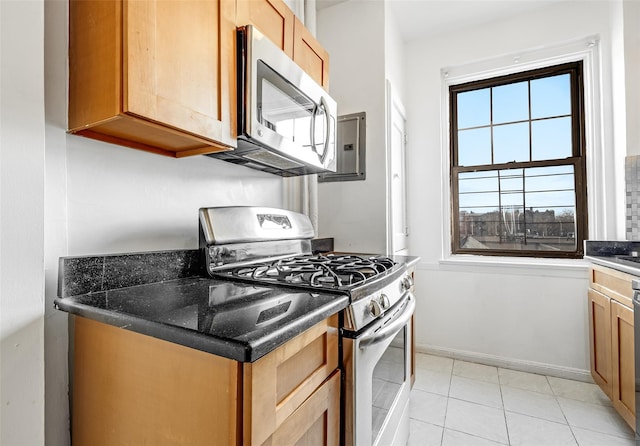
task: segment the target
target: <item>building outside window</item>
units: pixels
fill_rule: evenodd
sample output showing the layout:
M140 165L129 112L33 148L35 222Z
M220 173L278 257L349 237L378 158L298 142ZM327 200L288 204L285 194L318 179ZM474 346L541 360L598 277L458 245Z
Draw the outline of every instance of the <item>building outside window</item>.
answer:
M583 241L587 236L587 189L586 182L584 105L582 61L577 61L488 79L449 86L452 229L452 254L580 258L583 253Z

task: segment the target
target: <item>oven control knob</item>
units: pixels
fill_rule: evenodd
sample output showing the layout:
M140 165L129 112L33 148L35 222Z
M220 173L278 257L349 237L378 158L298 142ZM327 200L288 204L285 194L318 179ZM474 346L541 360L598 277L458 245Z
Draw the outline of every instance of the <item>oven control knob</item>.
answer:
M414 283L413 278L409 275L408 274L402 279L401 284L401 288L403 291L410 290L412 287Z
M375 300L371 300L369 306L369 314L375 318L377 318L382 314L383 310L379 302Z
M378 300L380 305L381 305L382 309L387 309L390 307L390 303L389 299L385 294L381 294Z

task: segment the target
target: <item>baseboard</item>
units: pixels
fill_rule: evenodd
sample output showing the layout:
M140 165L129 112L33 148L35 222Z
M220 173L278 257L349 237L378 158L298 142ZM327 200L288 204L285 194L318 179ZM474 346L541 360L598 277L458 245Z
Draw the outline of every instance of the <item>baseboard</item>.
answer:
M415 349L417 353L423 353L457 359L487 365L520 371L586 382L594 383L589 370L580 369L509 358L502 357L486 354L460 350L448 349L426 345L416 345Z

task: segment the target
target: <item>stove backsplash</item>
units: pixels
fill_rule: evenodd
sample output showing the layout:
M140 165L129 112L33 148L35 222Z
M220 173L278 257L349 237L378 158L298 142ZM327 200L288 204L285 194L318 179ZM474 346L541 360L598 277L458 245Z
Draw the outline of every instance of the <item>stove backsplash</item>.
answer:
M626 200L626 240L640 240L640 156L635 156L627 156L625 159L625 178Z

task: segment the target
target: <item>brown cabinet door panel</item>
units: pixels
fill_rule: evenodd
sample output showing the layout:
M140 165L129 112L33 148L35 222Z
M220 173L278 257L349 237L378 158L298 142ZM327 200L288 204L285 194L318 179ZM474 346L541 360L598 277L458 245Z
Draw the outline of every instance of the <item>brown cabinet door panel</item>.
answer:
M262 445L314 391L336 370L338 363L338 339L337 316L333 316L307 330L272 352L252 363L244 364L243 378L244 386L244 444Z
M272 42L286 53L289 57L293 57L294 15L290 8L281 0L238 0L237 5L236 22L238 26L253 25L263 34L269 38Z
M611 301L612 351L612 393L611 397L615 408L630 426L635 430L635 385L634 344L634 319L633 310L615 301Z
M602 389L609 398L611 398L612 389L611 348L611 308L610 299L602 294L592 289L588 289L589 319L589 327L591 359L591 373L595 381Z
M225 52L234 50L228 41L233 39L233 27L229 18L232 11L228 0L209 1L187 0L165 1L125 1L124 21L125 25L124 56L125 66L123 111L215 140L230 141L229 91L230 87L227 67L234 62Z
M237 443L238 402L235 390L238 385L239 371L238 362L81 317L75 317L72 407L72 442L74 446L151 445L158 446L187 446L211 444L233 445Z
M327 52L313 36L307 28L296 17L295 22L294 39L293 60L320 85L326 90L329 84L329 56Z
M337 369L332 376L319 388L277 429L266 443L272 445L319 446L339 446L340 424L340 373Z
M71 0L69 6L69 106L68 127L70 132L112 143L165 155L178 157L226 150L236 145L235 63L235 0L115 0L109 1Z

